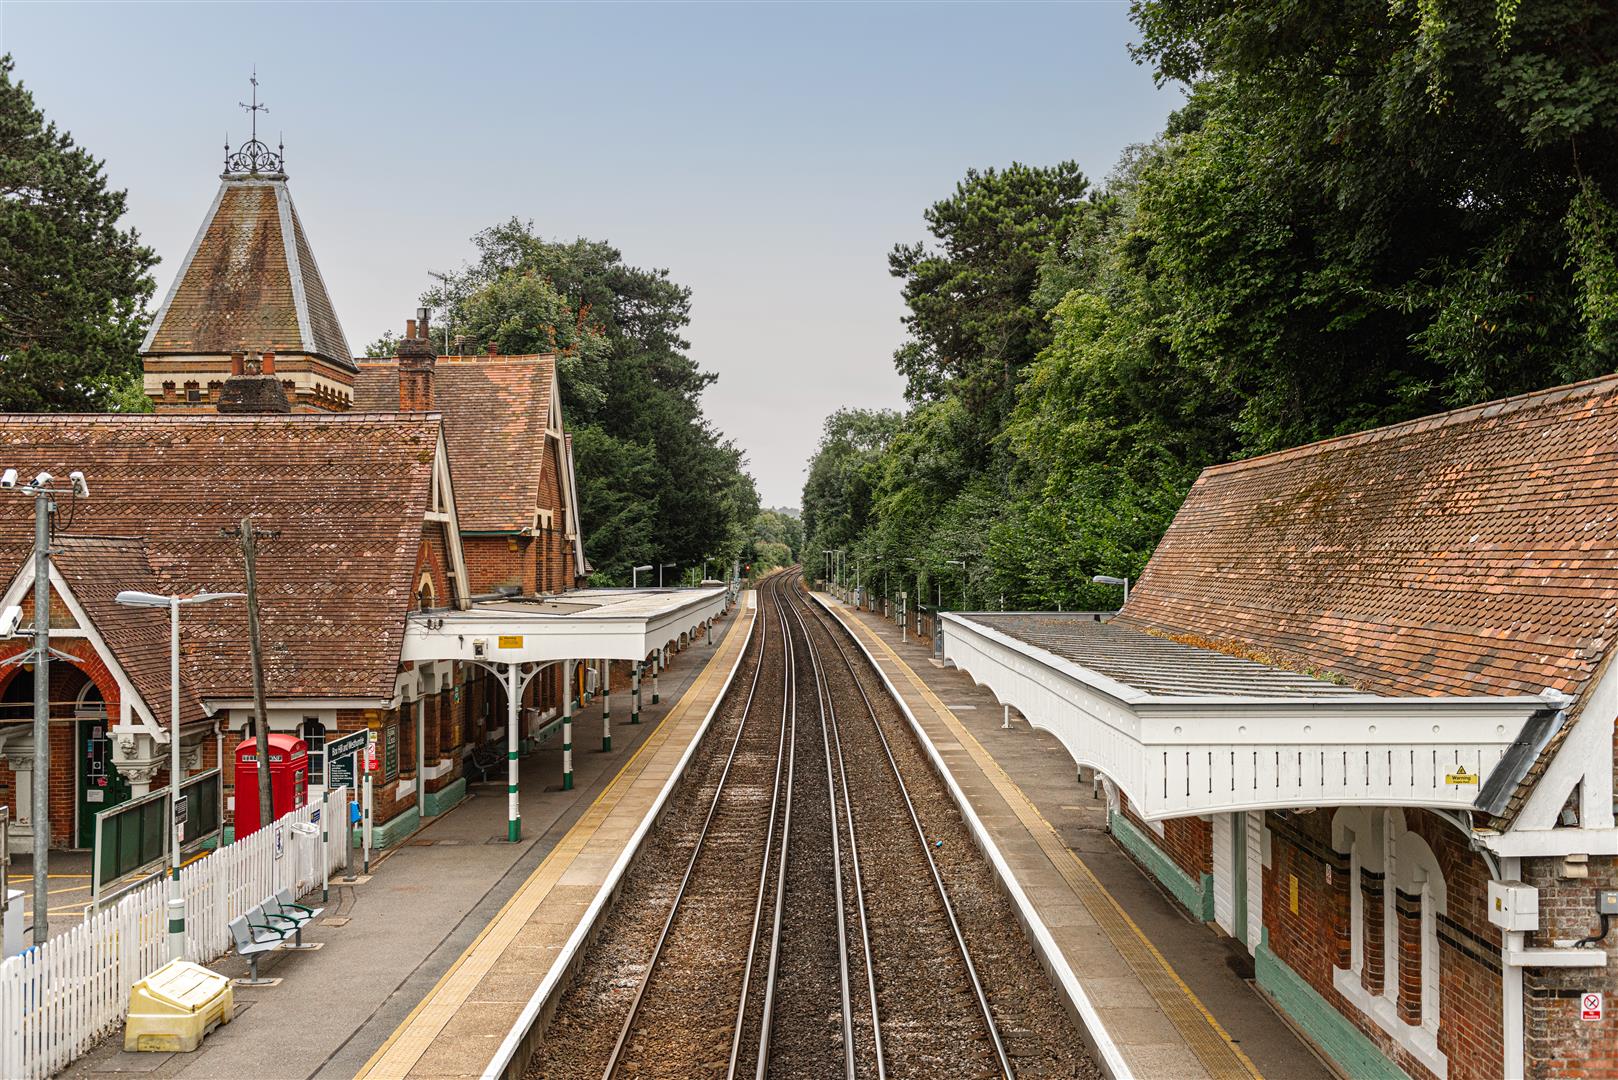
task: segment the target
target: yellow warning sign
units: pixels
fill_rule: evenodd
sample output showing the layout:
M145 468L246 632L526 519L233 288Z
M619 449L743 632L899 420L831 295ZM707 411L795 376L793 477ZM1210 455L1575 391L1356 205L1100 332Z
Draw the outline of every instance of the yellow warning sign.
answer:
M1458 766L1455 772L1446 774L1445 783L1452 785L1476 785L1478 781L1478 776L1467 771L1464 766Z
M498 648L503 649L519 649L523 647L524 637L521 635L499 635L497 642Z

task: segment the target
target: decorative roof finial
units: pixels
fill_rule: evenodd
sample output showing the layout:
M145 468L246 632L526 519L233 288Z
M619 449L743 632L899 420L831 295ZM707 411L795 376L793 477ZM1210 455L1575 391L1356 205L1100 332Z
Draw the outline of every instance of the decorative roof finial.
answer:
M262 174L281 175L284 171L284 146L281 152L273 152L256 137L256 120L259 112L268 113L268 106L257 101L256 64L250 80L252 87L252 103L239 103L240 107L249 112L252 125L250 139L233 153L229 152L229 144L227 135L225 170L226 174Z

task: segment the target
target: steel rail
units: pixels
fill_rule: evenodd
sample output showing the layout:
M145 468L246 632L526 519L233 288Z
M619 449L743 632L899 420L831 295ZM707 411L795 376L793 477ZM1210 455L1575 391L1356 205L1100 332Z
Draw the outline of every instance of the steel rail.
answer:
M878 1080L885 1080L886 1072L867 907L846 766L838 730L834 696L831 691L829 676L820 660L820 652L797 604L792 604L793 613L804 633L821 692L823 741L826 746L829 792L831 798L835 856L838 846L837 810L835 790L840 787L848 833L851 865L854 881L855 905L859 920ZM850 1080L854 1077L854 1044L848 980L847 939L843 930L841 869L839 860L833 860L836 867L844 1006L846 1077ZM836 762L836 781L832 776L833 754Z
M783 671L782 720L777 752L770 813L754 908L747 955L738 1002L730 1055L726 1075L733 1080L738 1070L746 1013L757 955L764 905L770 874L770 854L774 847L775 826L781 805L783 768L788 756L787 741L789 711L795 680L792 664L791 646L784 609L779 593L780 574L765 583L769 598L776 608L778 621L781 625L785 652Z
M857 674L839 635L834 632L829 616L810 609L817 622L836 646L858 690L878 736L902 796L918 842L930 868L932 879L948 919L958 951L964 965L982 1015L986 1023L1002 1074L1008 1080L1013 1080L1014 1073L998 1029L981 979L973 962L958 920L902 774L863 683ZM797 600L798 589L791 590Z
M767 1069L781 948L792 811L792 795L795 777L795 750L797 718L795 652L789 627L785 621L783 601L783 637L787 643L787 668L791 673L791 692L787 694L790 732L788 739L785 812L783 819L770 949L761 1014L758 1051L755 1069L755 1080L764 1080Z
M768 625L761 609L757 627L759 650L759 660L750 683L740 722L730 748L711 803L682 879L660 933L603 1072L604 1080L609 1080L616 1075L625 1048L673 924L680 908L725 790L727 781L750 716L760 676L763 669L768 639ZM784 635L787 628L784 620L779 620Z

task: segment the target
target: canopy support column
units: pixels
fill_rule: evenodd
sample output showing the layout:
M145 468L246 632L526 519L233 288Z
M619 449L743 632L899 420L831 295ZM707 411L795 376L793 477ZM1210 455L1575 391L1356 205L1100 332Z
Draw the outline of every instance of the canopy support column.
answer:
M654 705L659 703L660 699L658 687L658 675L663 663L663 650L661 646L654 654L652 665L652 701Z
M508 707L507 714L508 800L508 842L515 843L520 839L520 811L518 790L519 750L519 702L521 691L519 676L519 665L510 663L507 667L507 689Z
M642 704L641 687L642 661L636 661L633 666L631 679L632 695L632 704L630 720L631 725L640 723L640 713Z
M577 660L564 660L563 669L563 706L562 739L563 765L562 790L573 790L572 745L572 727L575 687L575 673Z
M612 748L610 725L611 693L610 677L611 671L611 660L602 658L601 679L602 701L602 752L610 752Z

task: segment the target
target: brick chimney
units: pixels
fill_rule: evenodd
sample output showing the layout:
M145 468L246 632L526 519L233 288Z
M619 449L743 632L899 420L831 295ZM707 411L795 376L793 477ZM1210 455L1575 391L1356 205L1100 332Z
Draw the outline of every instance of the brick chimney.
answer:
M274 375L274 353L265 353L259 356L232 354L232 373L221 388L216 407L218 412L224 414L285 414L291 412L291 403L280 380Z
M405 337L398 344L399 396L400 411L433 411L435 407L434 382L437 355L429 336L429 310L421 307L415 319L407 320Z

